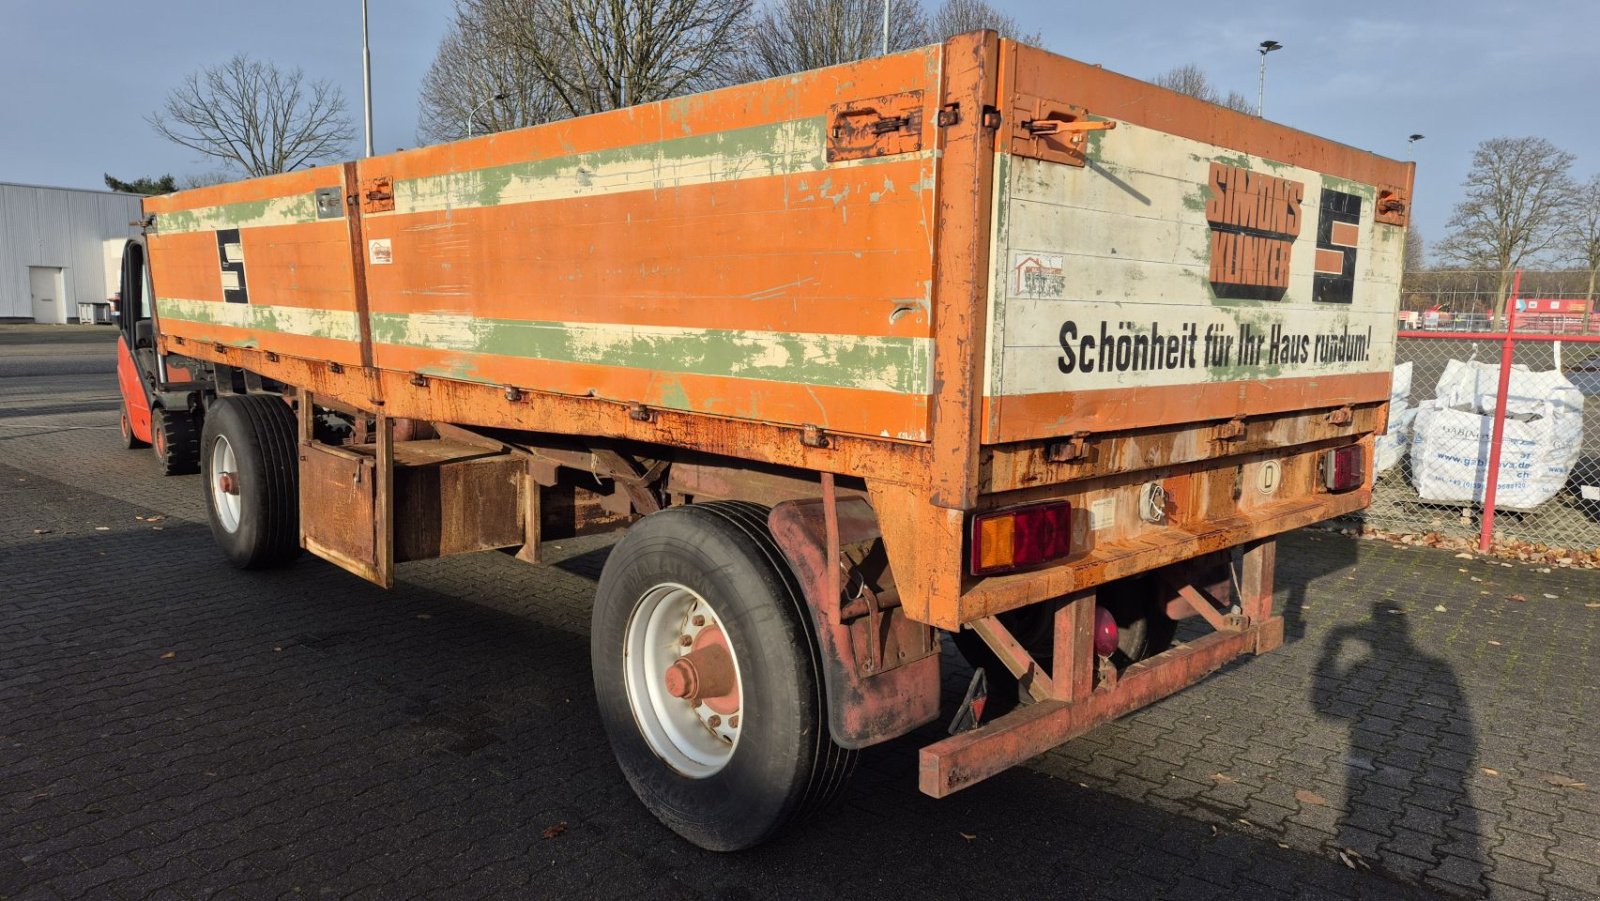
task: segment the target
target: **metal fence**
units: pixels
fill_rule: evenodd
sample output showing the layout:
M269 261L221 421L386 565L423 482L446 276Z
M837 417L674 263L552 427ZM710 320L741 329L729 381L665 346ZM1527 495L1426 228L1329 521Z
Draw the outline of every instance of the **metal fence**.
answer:
M1509 543L1567 549L1586 556L1600 552L1600 317L1591 317L1592 272L1516 273L1502 291L1498 272L1423 272L1408 277L1396 354L1396 374L1387 436L1380 439L1373 504L1359 519L1368 524L1397 532L1475 539L1481 549ZM1496 296L1512 298L1502 309L1497 309Z

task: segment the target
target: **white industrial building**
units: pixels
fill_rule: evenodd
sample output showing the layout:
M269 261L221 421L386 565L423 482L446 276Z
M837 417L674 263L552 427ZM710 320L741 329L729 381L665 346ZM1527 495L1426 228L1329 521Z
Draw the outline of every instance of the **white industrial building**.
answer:
M79 304L102 303L119 290L119 262L122 242L139 231L133 224L141 215L140 196L103 191L21 185L0 182L0 321L31 321L61 324L79 319Z

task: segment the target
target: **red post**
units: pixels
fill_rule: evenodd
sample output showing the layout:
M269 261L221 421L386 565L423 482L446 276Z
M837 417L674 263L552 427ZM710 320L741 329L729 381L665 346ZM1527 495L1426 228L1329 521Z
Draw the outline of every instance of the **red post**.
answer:
M1510 295L1506 306L1505 333L1503 342L1489 456L1481 531L1478 548L1480 552L1488 552L1491 546L1507 404L1507 398L1515 345L1514 331L1516 304L1520 294L1520 281L1522 272L1519 268L1515 273Z

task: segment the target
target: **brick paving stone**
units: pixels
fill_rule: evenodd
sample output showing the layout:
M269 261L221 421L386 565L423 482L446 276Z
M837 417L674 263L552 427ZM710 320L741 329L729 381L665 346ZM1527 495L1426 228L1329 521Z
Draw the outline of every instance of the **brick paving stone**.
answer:
M940 725L864 753L859 775L836 810L772 845L744 855L714 856L682 843L638 806L613 764L592 706L586 608L610 545L606 538L564 542L550 565L531 567L494 553L403 565L397 587L386 593L309 557L279 572L235 573L211 545L196 477L159 478L151 455L116 449L116 393L109 343L30 345L27 330L0 331L0 621L0 885L0 899L259 897L572 897L729 898L793 896L1284 898L1579 897L1599 891L1600 755L1587 741L1600 712L1600 613L1580 601L1600 595L1596 573L1493 564L1307 530L1283 539L1277 583L1287 643L950 799L935 802L915 791L915 749L940 736ZM949 693L965 690L965 666L947 650ZM1552 772L1589 784L1587 791L1549 785ZM872 854L842 853L867 835ZM567 832L545 840L543 828L564 820Z

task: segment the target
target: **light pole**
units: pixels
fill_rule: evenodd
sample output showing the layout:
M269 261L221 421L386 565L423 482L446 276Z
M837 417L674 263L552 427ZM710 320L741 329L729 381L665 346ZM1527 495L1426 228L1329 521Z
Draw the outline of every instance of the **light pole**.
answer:
M1263 116L1265 82L1267 55L1271 52L1282 49L1282 44L1273 40L1265 40L1259 43L1259 51L1261 56L1258 92L1257 117Z
M883 17L882 32L881 55L887 55L889 50L890 14L891 0L884 0L883 5Z
M477 105L469 114L466 120L466 136L471 139L474 135L475 118L478 112L490 104L507 98L504 92L495 94L490 98Z
M1408 161L1414 157L1414 144L1418 141L1424 139L1425 135L1419 133L1415 133L1408 136Z
M368 0L361 0L362 28L363 84L365 132L365 156L369 157L373 156L373 128L370 53L368 35Z

